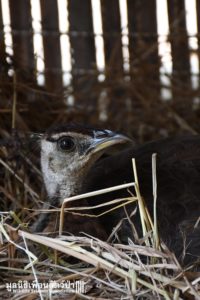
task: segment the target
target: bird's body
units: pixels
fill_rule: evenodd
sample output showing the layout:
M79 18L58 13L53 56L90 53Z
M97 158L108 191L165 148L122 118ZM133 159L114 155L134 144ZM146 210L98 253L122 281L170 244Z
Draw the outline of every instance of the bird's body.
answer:
M200 136L191 136L157 141L138 146L133 145L126 150L112 156L98 160L108 147L122 143L127 143L128 139L121 135L115 134L109 131L101 131L97 130L80 132L82 128L76 129L64 126L60 131L46 134L41 142L42 148L42 167L44 179L49 196L53 198L57 196L61 203L64 198L80 193L96 190L129 182L134 181L132 167L132 158L136 159L137 169L141 193L150 212L152 215L153 207L152 176L151 158L153 153L157 153L157 167L158 195L157 204L158 226L161 237L178 256L186 249L185 263L195 259L200 253L200 229L194 227L200 215ZM82 231L106 239L112 231L113 227L125 216L124 209L118 209L98 219L94 219L66 214L65 230L77 234ZM97 197L91 201L85 203L92 205L117 198L129 196L126 190ZM127 242L128 237L133 238L131 227L124 221L119 234L121 240ZM139 233L141 228L137 213L131 217ZM61 149L66 147L66 137L69 144L69 136L75 145L68 145L70 149ZM135 206L130 204L127 208L129 213L133 211ZM85 202L81 201L76 205L84 206Z
M136 147L135 146L116 155L97 162L90 172L88 177L86 190L90 191L124 183L134 181L131 159L136 158L137 171L141 193L152 217L153 215L152 159L152 154L157 152L157 210L159 230L160 235L170 248L175 251L177 255L181 255L184 247L186 248L186 255L185 262L189 261L192 256L200 256L200 230L197 222L200 215L200 136L186 136L188 137L173 138L165 139L149 143ZM104 226L107 233L111 233L111 230L124 215L123 210L117 210L112 212L112 216L108 214L101 218L101 222ZM131 234L131 227L125 223L120 233L120 237L124 242ZM91 203L96 204L102 201L107 201L111 199L111 195L109 194L97 198ZM118 198L128 196L128 192L123 190L113 193L112 198ZM140 231L140 224L137 214L133 219L133 221ZM130 213L134 209L130 205L127 208ZM196 228L193 227L196 223Z

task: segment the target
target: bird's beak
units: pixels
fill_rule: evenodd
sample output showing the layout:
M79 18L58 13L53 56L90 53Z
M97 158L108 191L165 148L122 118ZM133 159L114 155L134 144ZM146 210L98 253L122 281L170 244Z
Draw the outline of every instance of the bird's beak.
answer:
M97 133L95 137L95 138L92 139L90 147L87 149L87 153L92 152L92 153L96 153L100 151L104 150L112 146L126 144L132 144L133 142L131 139L124 135L120 134L110 131L106 131L106 135L105 133L103 137L102 134L102 132L98 134L98 131Z

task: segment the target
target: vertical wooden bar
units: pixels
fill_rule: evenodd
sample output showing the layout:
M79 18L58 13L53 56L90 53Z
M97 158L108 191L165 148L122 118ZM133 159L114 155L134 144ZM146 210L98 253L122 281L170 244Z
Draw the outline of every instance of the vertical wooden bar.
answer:
M3 23L2 10L1 3L0 6L0 63L1 67L6 64L6 60L5 47L4 32L4 27Z
M124 77L123 66L122 43L121 17L120 13L119 0L100 0L101 5L102 21L103 33L104 45L105 63L106 65L105 70L106 76L107 96L104 100L104 104L106 113L109 120L114 120L119 113L120 112L125 108L124 90L122 86L119 82L123 82Z
M34 61L33 38L32 26L31 9L30 0L22 0L18 1L14 0L9 0L11 23L13 41L14 61L15 68L18 75L18 80L22 75L22 74L32 80L34 79L34 68L35 66Z
M169 25L170 31L170 39L172 52L173 70L173 78L175 84L181 86L186 84L190 85L190 55L188 43L188 38L187 34L186 25L185 5L184 1L174 0L167 0L168 8Z
M140 23L138 19L139 19L138 8L139 5L137 1L133 0L127 0L128 16L128 21L129 39L129 48L130 64L131 72L133 67L134 62L137 58L137 52L139 52L138 45L137 46L138 43L139 29L137 24Z
M51 92L58 92L62 90L62 73L61 54L60 39L58 10L57 1L55 0L40 0L41 11L42 23L42 28L44 32L43 35L44 57L45 65L45 82L47 90Z
M101 0L102 20L103 30L104 44L105 54L106 70L108 76L115 77L119 73L123 73L123 63L121 33L121 29L119 1L113 0Z
M198 49L199 65L199 74L200 72L200 0L196 0L196 5L197 21L198 37ZM200 73L199 76L200 78Z
M159 74L160 62L158 54L157 26L156 7L156 0L127 0L128 14L129 42L130 66L131 79L135 82L136 89L147 98L151 97L151 96L157 99L160 95L159 84ZM144 81L146 85L144 87ZM150 89L152 90L150 94Z
M128 0L127 4L128 6L128 14L129 34L130 36L129 41L130 61L131 65L135 65L138 61L142 61L148 64L156 64L159 66L158 50L157 33L156 3L156 0Z
M72 64L73 86L76 98L76 100L81 99L89 100L91 97L91 90L96 82L96 66L95 47L93 27L92 16L92 9L90 0L68 0L69 26L69 32L71 48Z

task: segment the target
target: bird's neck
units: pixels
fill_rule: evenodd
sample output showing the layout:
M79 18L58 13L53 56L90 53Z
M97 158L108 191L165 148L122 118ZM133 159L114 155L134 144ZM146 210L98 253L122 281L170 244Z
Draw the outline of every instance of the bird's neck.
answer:
M77 176L78 177L72 176L69 173L69 176L62 181L58 188L59 200L60 203L62 203L65 198L68 198L78 194L82 192L82 178Z
M82 169L70 171L66 172L66 170L63 171L58 174L48 169L48 172L45 172L45 169L43 165L43 176L45 184L46 190L50 199L57 199L61 205L65 198L68 198L75 195L80 194L83 192L83 187L84 181L87 176L89 170L89 166Z

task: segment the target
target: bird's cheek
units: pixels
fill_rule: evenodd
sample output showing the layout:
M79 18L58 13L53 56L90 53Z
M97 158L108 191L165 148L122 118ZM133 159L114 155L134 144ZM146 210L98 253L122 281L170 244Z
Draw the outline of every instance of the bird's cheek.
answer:
M49 169L56 173L58 173L64 169L66 168L66 164L65 161L59 159L55 159L55 158L53 159L49 159Z

